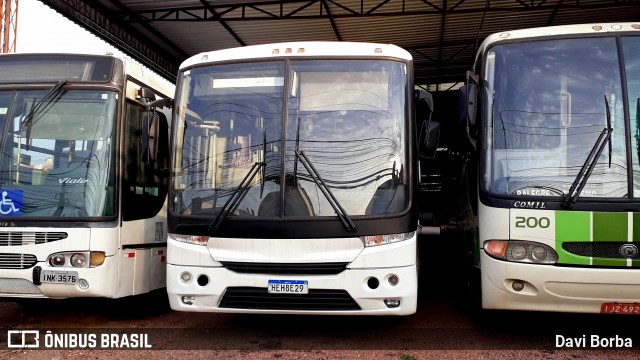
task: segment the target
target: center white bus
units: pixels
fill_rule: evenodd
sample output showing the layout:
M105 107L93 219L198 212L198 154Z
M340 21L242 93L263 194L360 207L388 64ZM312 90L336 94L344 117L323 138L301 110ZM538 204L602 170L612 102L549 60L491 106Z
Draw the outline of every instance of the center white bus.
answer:
M417 213L413 197L417 177L412 60L409 53L395 46L359 43L307 42L252 46L199 54L185 61L180 67L176 99L172 177L170 193L167 286L172 309L185 311L252 312L277 313L407 315L416 312L417 288ZM417 101L426 105L428 94Z

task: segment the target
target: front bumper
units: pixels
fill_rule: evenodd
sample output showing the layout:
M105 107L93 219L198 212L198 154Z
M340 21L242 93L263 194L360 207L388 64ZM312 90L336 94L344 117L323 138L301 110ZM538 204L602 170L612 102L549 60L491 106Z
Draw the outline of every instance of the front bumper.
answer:
M568 267L517 263L498 260L490 257L481 250L481 259L482 306L486 309L519 310L588 313L600 313L602 304L615 302L622 303L640 303L640 269L624 268L619 269L603 268ZM522 280L525 287L520 291L515 291L512 287L513 280Z
M221 267L194 267L167 264L167 288L172 309L182 311L208 312L249 313L353 315L409 315L415 313L417 304L417 270L415 265L402 267L359 269L348 269L336 275L273 275L237 273ZM285 301L275 306L280 308L262 309L249 307L219 307L229 287L263 289L266 294L268 280L307 280L310 293L314 290L344 290L357 305L359 309L345 310L337 310L327 309L321 302L306 309L292 309ZM400 299L400 306L390 308L385 305L384 299ZM180 277L183 272L189 272L193 279L188 283L181 282ZM393 273L400 279L395 286L390 285L388 279ZM368 281L373 277L377 278L379 282L378 288L372 289ZM205 275L209 281L205 286L198 285L197 278ZM193 303L189 306L182 301L183 296L192 297ZM291 301L296 301L295 295L291 295Z

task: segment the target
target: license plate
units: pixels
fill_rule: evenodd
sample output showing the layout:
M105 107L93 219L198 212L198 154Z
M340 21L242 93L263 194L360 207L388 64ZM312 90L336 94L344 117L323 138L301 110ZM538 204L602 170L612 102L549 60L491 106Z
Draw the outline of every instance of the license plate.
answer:
M40 281L43 283L52 283L71 284L75 284L77 280L78 275L78 271L53 271L45 270L41 272Z
M268 280L268 293L277 294L308 294L308 282L300 280Z
M640 303L603 303L601 306L601 313L610 314L640 314Z

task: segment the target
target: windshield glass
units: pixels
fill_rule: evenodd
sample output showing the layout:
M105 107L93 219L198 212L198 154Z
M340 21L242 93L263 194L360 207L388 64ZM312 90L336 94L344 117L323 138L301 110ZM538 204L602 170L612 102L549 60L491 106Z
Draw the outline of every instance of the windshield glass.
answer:
M607 124L607 103L610 110L612 132L610 144L606 144L582 192L582 197L628 197L625 133L620 71L615 38L595 38L591 39L570 39L530 42L494 46L486 55L483 88L485 100L484 188L495 194L530 196L560 196L567 193Z
M48 90L0 92L0 121L4 130L0 160L0 216L39 217L89 217L114 215L114 154L112 143L115 130L117 96L114 92L90 90L63 90L51 102L39 104ZM39 107L29 122L25 120L33 106Z
M630 119L631 149L633 176L633 181L634 197L640 196L640 36L629 36L622 38L625 66L628 94Z
M319 187L318 178L314 181L296 154L296 149L305 154L319 176L349 216L399 213L408 207L405 124L406 110L406 68L404 63L390 61L336 60L290 61L290 66L284 61L212 66L192 69L182 74L178 99L175 145L179 150L174 158L174 212L185 215L212 215L217 213L256 163L265 162L258 175L247 181L249 189L230 216L290 217L336 216L336 212Z

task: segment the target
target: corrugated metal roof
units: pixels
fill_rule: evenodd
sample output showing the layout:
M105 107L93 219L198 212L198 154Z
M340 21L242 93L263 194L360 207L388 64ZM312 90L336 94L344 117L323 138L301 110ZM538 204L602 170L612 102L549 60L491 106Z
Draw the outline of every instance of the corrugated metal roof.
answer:
M181 0L165 1L143 0L90 0L72 2L86 5L72 7L69 0L40 0L119 47L127 47L132 56L155 69L163 68L165 74L174 74L179 64L189 56L202 52L240 46L289 41L332 40L391 43L407 49L414 58L417 81L423 83L455 81L463 78L466 69L471 68L475 51L484 38L492 33L525 28L576 23L603 22L640 22L640 0L621 1L605 0L348 0Z

